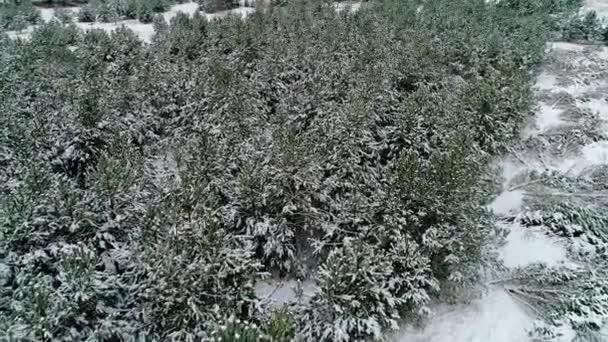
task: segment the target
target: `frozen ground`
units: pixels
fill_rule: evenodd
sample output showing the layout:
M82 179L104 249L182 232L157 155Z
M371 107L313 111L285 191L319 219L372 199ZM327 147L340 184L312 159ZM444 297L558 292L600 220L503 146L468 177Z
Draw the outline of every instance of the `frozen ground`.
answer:
M488 207L499 217L509 217L521 212L526 194L521 188L519 176L533 170L540 171L553 170L563 174L578 175L588 167L608 164L608 142L603 140L586 142L578 146L551 146L550 136L556 132L563 135L575 134L590 120L598 120L600 127L593 126L605 136L608 132L608 104L605 93L604 71L608 62L608 48L564 43L548 43L549 61L537 79L538 109L536 119L525 129L523 137L541 143L541 148L525 147L515 151L502 162L504 182L503 191ZM533 326L535 319L525 307L500 284L492 287L482 297L467 305L450 306L439 305L434 308L426 326L421 328L405 327L396 338L396 342L530 342L526 332ZM501 222L509 231L506 243L499 254L507 268L525 266L535 263L544 263L549 266L570 265L566 248L558 239L542 228L525 228L518 223ZM608 13L608 1L588 1L585 6ZM574 335L571 329L564 327L563 334L558 341L567 342L573 341Z
M434 313L428 321L433 322L424 328L407 328L395 339L400 342L520 342L527 341L526 329L532 328L533 322L529 316L513 298L505 291L501 289L492 289L484 297L468 305L450 306L439 306L434 309ZM565 342L565 339L558 342Z

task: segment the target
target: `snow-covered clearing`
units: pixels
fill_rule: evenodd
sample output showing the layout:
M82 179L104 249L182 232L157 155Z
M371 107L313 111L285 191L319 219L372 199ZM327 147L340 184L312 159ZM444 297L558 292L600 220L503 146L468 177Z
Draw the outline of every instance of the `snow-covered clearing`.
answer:
M489 206L498 218L513 216L524 210L526 194L522 189L520 178L531 171L554 171L566 175L579 175L589 167L608 164L608 141L586 141L577 146L562 146L553 142L550 136L556 131L563 135L579 133L589 120L598 120L599 127L593 126L603 135L608 134L608 103L603 91L606 77L602 73L608 61L608 48L567 43L549 43L547 64L537 80L538 109L536 119L524 131L523 138L540 144L540 148L526 147L516 150L501 162L504 181L503 190ZM526 331L533 327L536 318L501 285L491 285L483 296L466 305L451 306L443 305L435 306L426 326L419 328L405 327L395 340L399 342L495 342L530 341ZM526 228L515 222L502 221L509 233L500 254L505 266L509 268L526 266L535 263L543 263L548 266L573 265L568 259L567 249L562 242L545 229ZM608 1L587 0L586 9L593 8L608 15ZM572 341L575 337L573 331L564 324L559 341Z
M434 313L429 320L433 324L417 329L408 327L397 337L397 341L404 342L521 342L527 340L526 330L532 327L533 323L528 314L507 292L501 289L492 289L481 299L476 300L468 305L449 306L441 305L434 308ZM559 342L565 342L571 340L572 332L564 328L563 336Z

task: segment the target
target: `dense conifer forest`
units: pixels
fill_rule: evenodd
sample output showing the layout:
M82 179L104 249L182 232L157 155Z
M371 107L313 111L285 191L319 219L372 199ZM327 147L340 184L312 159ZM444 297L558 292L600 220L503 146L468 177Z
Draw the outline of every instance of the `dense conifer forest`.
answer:
M536 110L533 86L549 40L604 40L604 29L596 15L576 16L580 3L575 0L432 0L369 0L356 11L336 11L333 3L322 0L290 0L268 3L244 19L234 16L209 21L202 13L175 15L168 23L159 14L174 4L169 1L114 0L67 4L83 6L76 16L61 10L57 20L43 24L30 1L0 4L0 30L18 30L37 23L28 40L0 35L0 339L19 341L388 341L401 326L423 322L433 302L463 302L481 290L489 274L504 274L497 252L506 234L487 204L497 195L502 180L494 162L509 151ZM528 289L554 282L564 291L590 283L589 273L533 267L507 276ZM581 321L608 311L606 300L579 292L580 302L538 303L546 329L573 311L582 311ZM547 213L557 234L576 219L583 226L592 220L598 236L605 236L606 212L556 202L544 211L573 213L570 221ZM112 21L120 17L154 23L155 34L149 44L125 27L111 32L79 29L73 21ZM261 282L282 280L315 285L311 292L300 286L286 305L271 305L255 291ZM584 179L563 179L539 174L537 183L580 184ZM205 11L234 8L234 2L200 1ZM600 326L580 324L580 331L600 330ZM516 218L534 225L533 213ZM592 287L608 293L605 282L596 282Z

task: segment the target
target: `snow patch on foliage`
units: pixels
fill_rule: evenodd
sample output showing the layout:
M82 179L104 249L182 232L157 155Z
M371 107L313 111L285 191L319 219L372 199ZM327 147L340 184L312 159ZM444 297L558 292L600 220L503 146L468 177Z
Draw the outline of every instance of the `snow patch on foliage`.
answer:
M517 176L519 174L525 169L521 164L509 159L505 159L498 163L501 170L501 176L503 180L503 184L502 185L504 189L509 189L513 181Z
M355 12L360 9L361 5L361 2L357 1L346 1L344 2L335 2L334 5L337 11L341 11L345 9L350 9L351 12Z
M29 38L34 30L37 26L38 25L32 25L34 26L29 26L25 29L17 31L6 31L4 32L9 38L14 39L22 38L25 39L29 39Z

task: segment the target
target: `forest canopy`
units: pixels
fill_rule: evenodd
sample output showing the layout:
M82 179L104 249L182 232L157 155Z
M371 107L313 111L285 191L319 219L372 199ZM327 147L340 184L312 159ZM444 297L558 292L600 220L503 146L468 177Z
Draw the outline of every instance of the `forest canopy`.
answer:
M495 248L502 235L485 205L497 186L489 165L516 137L533 110L531 83L547 42L562 18L577 8L577 1L389 0L368 1L358 12L335 11L331 2L295 0L251 14L245 21L235 17L209 21L203 16L178 14L168 23L158 16L154 20L156 34L148 45L125 27L110 33L51 22L37 27L29 40L0 38L0 336L48 341L102 340L115 341L143 337L154 340L290 341L340 341L383 340L401 324L423 316L432 298L455 298L478 283L481 268L496 265ZM263 279L293 279L315 282L316 291L280 308L267 306L254 290Z

